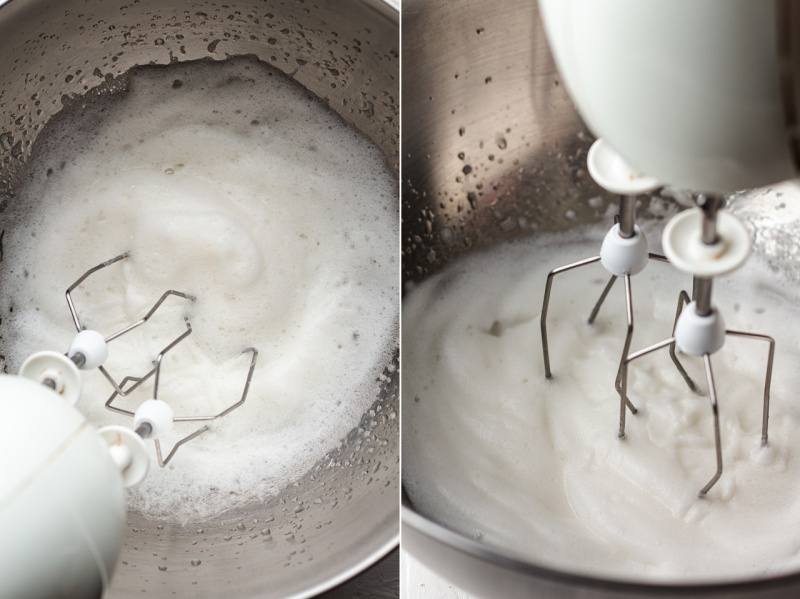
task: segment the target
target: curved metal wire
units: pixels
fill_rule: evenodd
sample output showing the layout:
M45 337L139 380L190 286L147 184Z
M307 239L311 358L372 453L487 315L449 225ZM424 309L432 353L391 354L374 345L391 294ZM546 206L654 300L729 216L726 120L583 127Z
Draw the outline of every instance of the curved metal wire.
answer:
M186 316L184 319L187 327L187 330L174 340L159 353L155 361L155 366L148 373L141 377L126 376L118 387L115 383L114 385L115 389L113 393L105 403L105 407L114 412L130 416L134 416L134 412L111 405L115 398L119 395L126 396L135 390L155 374L156 378L156 390L157 388L158 376L160 368L160 364L164 354L186 338L192 333L192 328L189 320ZM128 388L124 389L126 382L133 382L134 384Z
M259 351L254 347L245 348L242 353L252 352L252 356L245 383L240 399L235 403L215 415L202 416L181 416L173 417L173 422L210 422L226 415L244 404L248 395ZM190 323L186 318L187 331L172 342L159 353L156 359L154 368L143 377L125 377L121 385L123 388L127 382L135 383L125 391L126 394L131 392L152 376L155 376L152 399L158 399L158 387L163 359L165 355L187 337L192 331ZM201 428L177 441L167 456L163 458L161 445L159 439L154 439L159 466L163 467L171 460L180 446L206 432L209 428L208 423ZM106 402L105 407L111 411L133 417L134 412L111 405L119 394L116 389Z
M78 332L82 331L84 327L81 323L72 295L73 291L90 276L100 270L129 257L131 252L125 252L117 256L93 267L88 270L69 287L66 292L66 299L73 321ZM137 321L104 338L107 343L118 338L146 323L166 300L171 295L192 301L196 300L195 296L187 293L174 290L167 290L162 295L144 316ZM154 370L139 378L126 376L122 383L118 384L105 367L101 365L98 369L112 386L118 395L126 396L153 374ZM124 388L125 382L134 380L138 383L127 389ZM184 333L177 341L181 340L187 333ZM191 333L191 328L187 319L187 325Z
M108 266L126 258L131 254L129 252L125 252L92 268L87 271L68 288L66 292L66 299L77 331L79 332L84 329L81 324L75 307L72 299L71 294L79 285L91 275L100 270Z
M252 352L252 356L250 365L241 397L238 401L216 415L208 416L174 417L172 422L185 422L202 421L209 422L225 416L245 403L248 394L257 360L258 354L258 349L251 347L246 349L241 353ZM162 468L170 461L180 447L208 430L210 426L206 425L201 428L186 436L177 441L169 453L166 458L162 458L162 451L159 438L154 440L159 464ZM158 361L156 375L158 377L160 365ZM157 399L157 395L154 390L154 399Z
M103 366L98 367L100 371L112 386L114 391L105 404L106 408L117 413L133 417L136 413L113 405L114 400L119 396L127 396L152 377L154 377L153 399L158 399L158 391L161 369L164 356L192 333L192 327L188 317L184 318L187 329L159 352L151 370L141 377L125 376L119 385ZM237 402L215 415L203 416L188 416L174 417L172 422L187 422L198 421L207 423L225 416L245 403L250 387L259 351L254 347L248 347L242 353L252 352L252 356L245 384L240 398ZM125 252L88 270L67 289L66 298L75 327L80 332L83 328L72 297L72 292L91 275L104 268L129 257L130 253ZM175 290L167 290L142 318L105 338L106 344L124 335L147 322L171 294L192 301L196 299L193 295ZM180 447L208 430L210 425L206 425L177 441L167 456L163 458L160 440L154 439L159 466L163 467L170 461ZM142 429L143 433L147 436L146 429Z
M699 497L703 498L721 477L723 467L719 420L718 400L710 358L710 354L703 354L712 412L714 420L715 440L715 448L717 463L717 469L714 475L698 493ZM730 330L726 330L724 335L750 339L767 341L769 345L763 397L761 445L765 447L768 443L768 426L771 383L774 359L775 339L766 335ZM624 407L627 396L628 367L631 362L645 355L668 346L671 352L676 342L674 336L630 354L623 361L620 383L618 390L621 401L620 438L625 435ZM683 300L679 299L679 307Z

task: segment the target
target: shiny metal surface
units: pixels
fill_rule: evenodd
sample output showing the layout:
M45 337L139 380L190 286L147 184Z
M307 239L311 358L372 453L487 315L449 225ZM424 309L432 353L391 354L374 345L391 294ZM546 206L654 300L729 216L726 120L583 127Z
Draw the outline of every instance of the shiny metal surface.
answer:
M233 55L252 55L279 68L325 100L343 118L371 138L381 149L394 173L398 172L399 70L398 10L379 0L232 0L223 4L180 0L133 0L124 3L99 0L11 0L0 6L0 213L13 199L34 141L51 116L87 95L120 86L125 72L136 64L161 64L198 59L220 60ZM395 357L384 363L379 392L370 410L342 442L301 479L275 497L201 522L180 523L148 519L137 513L129 513L121 559L109 597L309 597L340 584L391 551L397 543L399 433L396 335L385 342Z
M593 183L585 170L586 155L592 140L565 91L550 56L535 4L502 0L490 3L467 3L450 0L405 0L403 7L403 174L402 187L403 243L403 278L407 287L430 276L465 253L510 239L602 221L616 200ZM416 558L449 581L472 594L487 598L570 598L593 599L663 597L772 598L795 597L800 591L800 575L746 583L684 586L632 584L621 581L592 579L523 562L443 527L416 512L409 502L402 507L403 546ZM790 263L800 260L800 186L774 195L745 194L732 200L729 210L750 223L756 249L800 284L800 269ZM636 209L641 218L659 218L644 199ZM675 198L674 192L663 191L661 197Z
M796 171L800 169L800 129L798 129L798 116L800 116L800 94L797 85L800 80L800 5L794 0L776 0L777 24L777 48L778 52L781 100L784 112L787 134L790 145L792 161Z
M510 2L489 3L429 2L409 0L402 7L403 31L403 271L405 280L421 280L466 251L542 230L563 230L581 222L598 222L614 197L597 188L586 171L586 154L592 139L563 88L549 52L534 3ZM595 196L602 201L586 203Z

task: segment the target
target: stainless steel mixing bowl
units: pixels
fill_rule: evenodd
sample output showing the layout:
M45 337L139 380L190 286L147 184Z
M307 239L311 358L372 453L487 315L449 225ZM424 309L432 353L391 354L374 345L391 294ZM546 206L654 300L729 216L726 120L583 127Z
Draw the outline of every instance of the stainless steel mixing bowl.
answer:
M224 3L178 0L59 0L11 0L0 6L0 229L3 209L13 201L35 138L53 115L85 94L115 85L115 79L134 66L250 54L280 69L326 101L338 114L377 143L394 173L398 173L399 69L398 11L380 0L231 0ZM137 513L129 513L123 550L109 596L275 597L309 597L342 582L382 557L397 544L399 435L397 376L397 334L386 340L387 354L396 356L382 365L381 387L370 410L336 449L281 494L201 522L181 523L151 520Z
M404 0L402 23L403 71L403 121L402 242L404 282L421 281L469 251L542 231L558 231L602 220L614 198L604 194L585 172L586 153L593 140L568 98L550 56L535 3L506 0L487 2ZM492 598L728 597L795 597L800 591L800 575L749 583L703 586L660 586L594 579L520 561L448 529L419 514L407 500L402 509L403 547L449 581L478 596ZM798 215L796 209L772 234L757 236L756 249L784 262L797 252ZM755 212L767 232L776 218L745 200L734 207L752 221Z

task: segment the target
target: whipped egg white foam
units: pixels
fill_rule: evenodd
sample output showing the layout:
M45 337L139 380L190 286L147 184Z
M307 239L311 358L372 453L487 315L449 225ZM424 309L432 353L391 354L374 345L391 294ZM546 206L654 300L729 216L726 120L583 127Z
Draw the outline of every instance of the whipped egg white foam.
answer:
M539 322L546 276L552 268L597 254L605 229L586 229L502 245L463 258L409 291L403 302L403 482L415 508L425 516L510 555L561 570L617 579L679 582L742 579L800 569L800 442L798 307L797 289L754 256L742 270L715 282L713 298L729 328L772 335L776 340L768 447L761 447L762 399L768 344L729 337L721 350L712 356L719 402L724 469L721 479L703 500L696 495L716 471L712 414L701 358L680 357L705 394L698 396L689 391L664 348L630 364L629 395L640 414L627 417L626 438L618 439L619 399L613 385L625 335L624 288L619 280L592 326L586 320L610 275L598 264L555 277L548 320L553 379L545 380ZM662 263L652 262L631 281L636 323L632 352L669 337L680 289L691 291L691 278ZM660 232L654 223L641 223L656 251Z
M165 357L158 394L179 416L216 414L240 399L251 360L244 348L257 347L260 353L246 404L218 421L204 435L182 447L165 470L154 461L146 481L130 494L130 504L150 515L182 519L207 516L281 490L323 458L356 425L378 393L377 378L392 354L397 324L397 241L396 183L377 148L304 89L274 69L251 60L145 68L131 74L127 92L73 107L54 121L29 166L29 180L2 216L3 258L0 267L3 351L8 371L15 372L28 354L43 349L66 351L74 331L64 297L65 289L89 268L126 251L131 257L93 275L72 295L84 324L107 335L141 318L166 289L194 294L196 302L170 297L147 325L111 343L107 369L117 378L148 372L158 351L185 330L184 317L189 317L194 333ZM112 390L98 372L86 372L79 407L95 425L132 423L102 407ZM132 411L152 393L152 380L137 393L114 402ZM165 450L201 425L180 423L164 441Z

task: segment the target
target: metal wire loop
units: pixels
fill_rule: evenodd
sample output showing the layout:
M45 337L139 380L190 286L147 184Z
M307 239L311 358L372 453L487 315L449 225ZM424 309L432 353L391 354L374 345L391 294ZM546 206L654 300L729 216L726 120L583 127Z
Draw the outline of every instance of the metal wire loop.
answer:
M130 252L125 252L117 256L93 267L88 270L69 287L66 292L66 299L76 329L79 333L84 329L75 306L72 294L87 278L98 271L129 257ZM147 322L161 306L169 296L175 296L192 301L197 300L193 295L175 290L167 290L162 295L144 316L137 321L105 337L106 344L113 341ZM131 392L143 382L153 375L154 371L150 372L142 377L125 377L119 385L102 364L98 369L112 386L117 394L124 396ZM125 382L134 380L138 383L128 389L124 388ZM191 333L191 327L187 320L187 327ZM178 340L182 338L189 333L184 333Z
M173 418L173 422L202 422L209 423L228 414L245 403L248 395L259 351L254 347L245 348L242 353L252 352L252 357L242 393L238 401L217 414L198 416L177 416ZM126 395L137 388L152 376L155 376L152 399L158 399L158 388L164 356L188 336L192 331L190 323L186 318L187 331L164 348L157 356L154 368L143 377L126 377L121 384L123 388L128 381L134 384L124 391ZM197 437L209 429L209 425L205 424L204 426L176 442L166 458L163 458L161 445L159 439L154 439L159 466L163 467L170 461L180 447L187 442ZM112 405L117 396L122 394L115 390L105 404L106 408L117 413L133 417L135 413Z

